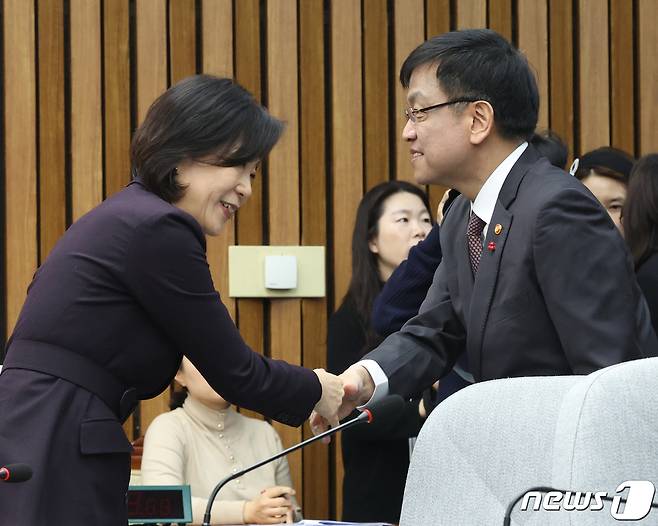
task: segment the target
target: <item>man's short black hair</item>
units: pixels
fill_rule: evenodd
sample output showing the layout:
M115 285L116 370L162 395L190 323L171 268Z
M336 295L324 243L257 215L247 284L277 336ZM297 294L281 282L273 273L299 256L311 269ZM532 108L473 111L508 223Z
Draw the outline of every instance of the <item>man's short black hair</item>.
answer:
M183 160L209 159L219 166L239 166L265 158L283 133L283 123L270 115L253 97L250 93L231 79L214 77L210 75L195 75L182 80L162 94L150 107L144 121L136 131L132 141L131 154L133 177L139 177L150 190L168 202L175 202L183 196L185 188L176 182L176 167Z
M436 74L440 87L449 99L470 98L488 101L493 108L496 128L501 136L508 139L530 139L536 127L539 107L539 95L535 77L524 55L503 37L494 31L486 29L469 29L446 33L429 39L412 51L403 64L400 73L400 83L408 89L412 73L416 68L426 65L436 65Z

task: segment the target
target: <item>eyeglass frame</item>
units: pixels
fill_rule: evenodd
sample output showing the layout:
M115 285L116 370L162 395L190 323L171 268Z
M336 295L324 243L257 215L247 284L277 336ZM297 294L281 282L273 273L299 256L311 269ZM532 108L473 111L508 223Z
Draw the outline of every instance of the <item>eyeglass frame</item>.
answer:
M460 103L469 103L476 102L483 99L475 98L461 98L452 100L418 109L406 108L404 111L406 118L414 124L418 122L423 122L427 117L426 113L444 107ZM418 114L422 114L426 116L421 119L418 119Z

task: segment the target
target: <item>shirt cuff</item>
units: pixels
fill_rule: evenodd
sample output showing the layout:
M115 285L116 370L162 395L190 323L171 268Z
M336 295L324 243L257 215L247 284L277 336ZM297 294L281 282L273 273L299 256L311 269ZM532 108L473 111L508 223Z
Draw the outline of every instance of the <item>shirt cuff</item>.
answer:
M375 385L375 388L372 396L366 403L356 408L361 410L378 401L388 395L388 378L378 363L373 360L368 359L357 362L357 364L363 366L369 373Z

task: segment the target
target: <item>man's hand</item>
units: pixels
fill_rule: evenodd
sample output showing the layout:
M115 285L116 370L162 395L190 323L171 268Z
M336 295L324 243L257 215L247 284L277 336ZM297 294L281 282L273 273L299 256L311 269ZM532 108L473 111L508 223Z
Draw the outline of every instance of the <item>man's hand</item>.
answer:
M338 420L346 417L359 406L364 404L371 398L375 388L374 383L366 368L359 364L355 364L351 366L338 377L342 379L343 385L343 393L342 402L335 413L331 415L321 414L316 408L311 415L310 420L310 424L312 432L317 435L338 424ZM325 437L322 442L328 443L331 438Z
M322 390L321 397L314 408L314 412L320 415L326 419L334 426L338 424L338 418L336 415L342 402L344 395L343 381L341 377L329 373L323 369L314 369L315 372L321 384Z

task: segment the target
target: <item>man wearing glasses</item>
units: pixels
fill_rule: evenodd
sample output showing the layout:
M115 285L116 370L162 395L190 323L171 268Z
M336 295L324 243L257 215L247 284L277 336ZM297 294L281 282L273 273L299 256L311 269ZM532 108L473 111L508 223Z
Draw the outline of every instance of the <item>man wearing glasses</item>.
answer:
M412 396L449 372L458 356L466 351L475 381L517 376L584 374L616 363L657 354L658 343L621 236L601 206L580 182L554 167L527 142L537 124L539 97L536 82L524 56L499 34L489 30L465 30L443 34L418 46L405 61L399 74L409 105L403 136L409 145L416 183L445 185L461 192L441 227L442 260L419 314L343 374L346 394L339 417L349 414L355 406L390 393ZM311 424L316 433L326 428L326 421L314 415Z

